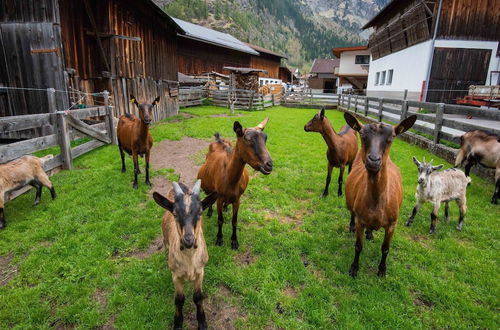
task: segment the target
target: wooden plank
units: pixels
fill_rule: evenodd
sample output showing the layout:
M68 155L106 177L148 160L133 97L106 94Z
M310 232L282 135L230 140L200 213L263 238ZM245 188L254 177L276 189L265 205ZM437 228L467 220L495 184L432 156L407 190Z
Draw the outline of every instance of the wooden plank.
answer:
M71 148L70 141L69 131L67 126L66 117L63 113L57 113L58 123L57 125L59 138L59 143L61 151L61 159L63 162L63 168L71 170L72 168Z
M5 132L12 132L34 128L49 125L53 125L55 119L52 114L44 113L45 114L24 115L20 116L0 117L0 131Z
M93 140L88 142L71 149L71 156L72 158L76 158L86 153L106 144L106 143L97 140Z
M446 119L443 119L443 126L448 127L465 132L467 132L473 130L480 130L495 134L499 136L500 136L500 130L490 127L485 127L477 125L470 123L466 123L448 119L444 118Z
M55 134L50 135L22 141L0 146L0 163L4 163L20 157L27 154L30 154L37 151L46 149L53 146L56 146L58 143L57 135Z
M493 109L489 110L485 110L474 107L455 105L445 104L444 114L455 114L480 118L500 121L500 111Z
M82 121L75 118L70 114L67 114L66 119L68 124L77 130L87 135L105 143L111 143L111 139L106 135L94 129L89 125L88 125Z
M100 107L95 107L83 109L75 110L69 110L68 113L69 114L73 117L77 119L84 119L90 117L104 116L107 114L106 107L104 106L98 106Z

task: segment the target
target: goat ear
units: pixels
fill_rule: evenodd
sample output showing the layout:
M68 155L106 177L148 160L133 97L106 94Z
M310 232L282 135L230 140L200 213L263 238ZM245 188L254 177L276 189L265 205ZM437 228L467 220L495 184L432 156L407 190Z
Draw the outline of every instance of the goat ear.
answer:
M362 125L354 116L347 112L345 112L344 115L344 117L348 125L353 129L359 132L361 130L362 126Z
M160 96L157 97L157 99L156 97L152 103L153 106L158 105L160 100Z
M322 121L324 119L325 109L323 109L325 108L321 109L320 113L320 117Z
M397 135L401 134L405 132L412 127L417 119L417 118L416 114L404 119L404 120L394 127L395 134Z
M415 158L417 157L412 156L414 157L412 157L413 161L417 167L421 167L420 166L421 163Z
M136 106L139 106L139 104L135 97L133 96L135 95L130 95L130 102L134 103Z
M439 170L445 166L441 164L442 165L434 166L432 167L433 171Z
M240 121L236 121L235 123L234 121L233 129L235 133L236 133L238 137L242 137L244 135L243 128L239 122Z
M168 211L173 212L174 204L166 198L160 194L156 192L154 192L153 195L153 197L156 203L163 208L167 209Z
M267 124L269 120L269 118L265 118L260 124L255 127L255 129L263 131L264 129Z
M203 199L201 203L202 203L202 209L204 210L210 206L216 201L218 196L216 192L213 192Z

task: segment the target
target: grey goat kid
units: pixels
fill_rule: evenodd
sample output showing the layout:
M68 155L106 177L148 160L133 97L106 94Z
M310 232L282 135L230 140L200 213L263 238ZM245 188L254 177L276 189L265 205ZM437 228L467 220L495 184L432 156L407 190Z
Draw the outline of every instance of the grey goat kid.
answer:
M431 214L431 219L430 234L435 233L438 213L441 203L445 202L445 221L449 223L449 202L455 200L459 207L460 215L457 230L461 230L462 228L466 211L466 189L468 184L471 180L460 170L454 168L443 171L438 171L444 165L432 166L432 160L427 164L424 159L421 163L413 156L413 161L418 168L418 185L416 191L416 204L410 217L404 225L409 226L413 223L415 216L420 208L425 202L429 202L433 204L433 210Z

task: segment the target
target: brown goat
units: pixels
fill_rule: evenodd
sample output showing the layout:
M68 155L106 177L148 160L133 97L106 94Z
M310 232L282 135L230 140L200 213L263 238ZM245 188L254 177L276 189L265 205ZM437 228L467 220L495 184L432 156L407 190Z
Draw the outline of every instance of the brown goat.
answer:
M145 156L146 168L146 177L145 181L147 185L151 185L149 177L149 166L150 150L153 144L153 140L149 130L149 125L151 122L153 107L159 103L159 96L151 104L147 103L143 103L139 104L133 95L131 95L131 101L138 107L139 113L139 118L131 114L127 114L120 116L117 128L118 145L119 147L122 163L122 173L126 171L124 156L124 151L133 156L134 170L134 179L133 188L137 189L138 185L137 180L137 176L140 172L138 161L138 156Z
M485 167L495 169L495 189L490 203L497 204L500 197L500 138L494 135L489 134L479 130L474 131L471 131L461 136L461 147L457 155L455 163L455 167L461 166L465 166L465 175L469 178L471 167L476 164L479 164Z
M336 133L327 117L325 115L325 110L323 109L318 113L303 127L306 132L320 132L328 147L326 155L328 162L328 171L324 191L322 196L325 197L328 195L328 191L331 178L331 173L334 166L340 169L338 180L338 196L342 196L342 186L345 167L347 165L350 172L358 150L357 136L356 131L352 130L348 125L344 125L339 133Z
M175 290L175 299L176 311L174 319L174 329L182 329L183 319L183 305L185 300L184 289L184 280L194 281L194 289L193 300L197 308L198 329L207 329L207 324L203 306L204 295L202 289L204 274L204 268L208 260L208 253L203 232L203 226L202 211L214 202L217 197L215 193L208 196L201 202L199 196L201 183L198 179L190 193L188 187L183 184L173 183L173 189L169 191L167 198L154 191L153 197L157 204L167 210L163 216L162 229L164 240L164 245L167 249L167 260L168 266L171 271Z
M43 168L44 161L47 156L42 159L34 156L25 156L1 165L0 166L0 229L6 228L6 220L4 212L4 199L5 193L17 190L29 184L30 185L36 188L36 193L35 200L33 205L37 205L40 201L42 190L42 186L46 187L50 190L52 199L56 199L56 193L54 188Z
M232 228L231 245L232 249L238 249L239 245L237 238L237 219L240 202L240 198L246 189L249 179L248 172L244 165L248 164L265 175L271 174L273 163L266 146L267 136L263 131L268 121L267 117L264 121L254 128L243 128L237 120L234 124L233 129L237 136L237 142L234 150L230 151L227 142L219 138L209 146L209 151L206 157L206 162L201 166L197 177L202 180L202 188L208 194L213 192L217 192L218 229L216 245L223 246L223 238L222 229L224 220L223 215L223 208L227 205L232 204Z
M402 181L399 169L390 159L389 154L394 137L406 131L414 125L417 116L410 116L394 127L383 123L375 123L363 125L350 113L345 113L344 116L349 126L360 133L362 147L356 157L352 170L347 179L346 186L346 198L347 206L354 220L356 232L355 255L350 271L351 277L356 277L359 267L359 258L363 245L363 231L379 230L382 226L385 230L384 241L382 245L382 258L379 265L378 276L385 276L386 270L386 259L389 252L389 248L399 215L399 211L403 198Z

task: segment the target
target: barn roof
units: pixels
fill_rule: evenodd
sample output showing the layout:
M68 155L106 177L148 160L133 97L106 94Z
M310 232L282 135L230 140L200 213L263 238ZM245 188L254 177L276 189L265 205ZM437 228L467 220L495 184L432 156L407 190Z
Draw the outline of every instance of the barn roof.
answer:
M259 55L259 53L236 38L229 34L217 31L198 25L181 20L177 18L172 18L185 32L184 37L219 46L254 55Z
M372 27L382 18L394 8L396 7L398 3L402 3L408 0L392 0L386 4L380 11L363 26L362 29L366 29Z
M245 74L252 73L260 73L260 72L268 74L268 71L263 69L249 68L242 68L226 66L227 67L223 67L224 70L232 71L233 72Z
M310 72L313 73L334 73L334 69L335 67L339 67L340 63L340 59L315 59L311 68Z
M176 30L176 32L183 35L185 32L174 19L170 16L164 11L155 3L151 0L146 0L145 3L150 6L150 8L165 19L167 24L168 25L172 27Z
M260 53L264 53L272 55L278 57L288 59L288 57L284 55L259 46L248 43L244 43L247 45Z

